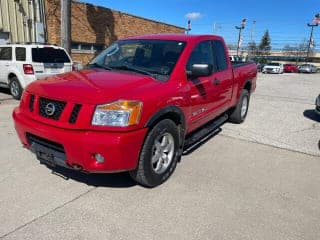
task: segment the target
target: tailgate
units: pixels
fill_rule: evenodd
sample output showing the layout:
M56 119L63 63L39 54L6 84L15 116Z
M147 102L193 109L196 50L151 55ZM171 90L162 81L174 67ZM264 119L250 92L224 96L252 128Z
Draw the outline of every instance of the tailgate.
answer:
M53 47L34 47L36 48L32 48L32 63L34 70L35 74L38 79L53 75L67 72L72 71L72 63L70 58L67 54L64 49Z
M33 66L36 77L38 79L44 78L50 76L57 74L63 73L67 72L72 71L72 64L70 63L34 63Z

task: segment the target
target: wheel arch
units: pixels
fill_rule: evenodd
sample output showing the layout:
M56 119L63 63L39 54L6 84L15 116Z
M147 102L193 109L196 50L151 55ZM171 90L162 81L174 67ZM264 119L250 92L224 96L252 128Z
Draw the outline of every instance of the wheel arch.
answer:
M251 93L252 87L252 81L253 80L249 79L245 81L242 89L240 90L244 89L248 90L249 93Z
M162 120L166 119L170 119L171 120L177 125L179 129L180 141L180 145L183 145L186 130L186 126L185 117L183 112L179 107L175 106L168 106L159 110L151 116L149 120L146 122L145 127L149 128L150 129L156 125L156 124Z
M13 70L11 70L7 77L8 81L8 85L9 85L12 78L15 77L17 78L21 86L22 87L24 88L26 84L24 79L22 75L18 72Z

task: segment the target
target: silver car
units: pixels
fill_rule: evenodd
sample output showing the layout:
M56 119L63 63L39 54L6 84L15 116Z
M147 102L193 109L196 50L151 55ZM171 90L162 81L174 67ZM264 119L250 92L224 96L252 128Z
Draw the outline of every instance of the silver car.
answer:
M298 68L298 72L303 73L316 73L317 71L317 67L311 64L302 64L304 65L300 65Z

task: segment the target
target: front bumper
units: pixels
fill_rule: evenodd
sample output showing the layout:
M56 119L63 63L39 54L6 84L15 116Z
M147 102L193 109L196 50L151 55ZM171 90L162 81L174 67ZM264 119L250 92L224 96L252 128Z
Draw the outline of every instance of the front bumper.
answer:
M279 73L282 71L280 69L276 68L264 68L263 71L263 73Z
M116 172L132 170L136 168L140 152L141 147L148 129L144 128L139 130L128 132L111 132L83 130L71 130L59 128L35 121L23 115L17 106L13 113L15 128L20 139L24 146L37 153L38 159L54 160L55 165L73 168L89 172ZM94 156L98 153L104 157L105 162L98 162Z

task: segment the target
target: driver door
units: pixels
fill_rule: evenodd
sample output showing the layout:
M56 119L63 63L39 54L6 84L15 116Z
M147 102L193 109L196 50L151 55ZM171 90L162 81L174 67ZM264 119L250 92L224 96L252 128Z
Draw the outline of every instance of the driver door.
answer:
M195 129L212 119L215 111L215 103L217 100L217 93L215 83L216 75L214 70L209 76L197 77L194 78L192 77L188 79L188 83L190 91L189 99L190 103L190 112L191 112L189 121L191 124L191 129ZM202 41L195 47L190 56L186 68L187 71L191 71L191 66L194 64L211 64L215 70L215 64L213 56L213 50L212 41Z

